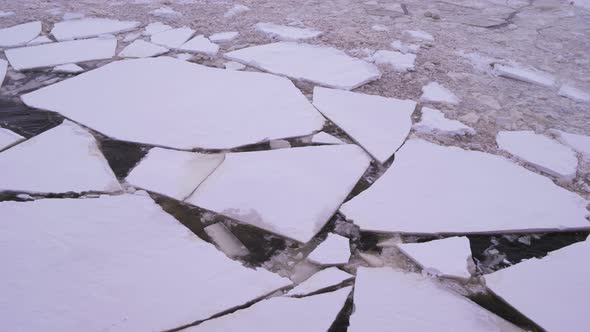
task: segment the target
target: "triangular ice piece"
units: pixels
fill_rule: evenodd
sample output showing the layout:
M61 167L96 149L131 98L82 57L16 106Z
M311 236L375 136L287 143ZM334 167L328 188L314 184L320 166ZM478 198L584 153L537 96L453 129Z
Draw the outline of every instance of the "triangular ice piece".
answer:
M448 238L419 243L410 243L398 244L397 247L405 254L430 273L437 275L467 279L472 277L468 269L469 261L472 260L470 244L468 237L452 237Z
M303 296L323 289L329 287L336 285L348 279L352 278L354 276L335 267L331 267L326 269L319 271L303 282L289 291L286 295L291 296Z

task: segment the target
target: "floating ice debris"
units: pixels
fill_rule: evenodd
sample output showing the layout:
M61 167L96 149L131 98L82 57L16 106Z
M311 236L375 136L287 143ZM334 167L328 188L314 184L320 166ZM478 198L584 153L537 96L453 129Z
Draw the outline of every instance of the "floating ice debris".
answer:
M171 26L164 24L160 22L154 22L149 24L145 27L145 28L142 34L145 36L151 36L155 34L173 29Z
M130 42L134 41L139 38L142 34L139 32L133 32L135 33L131 33L127 34L123 39L123 42Z
M315 87L312 101L319 111L341 128L354 140L360 144L367 152L381 163L386 162L403 143L408 135L412 125L411 117L416 105L415 101L397 99L338 90Z
M314 38L319 36L322 32L317 30L280 25L272 23L257 23L255 27L257 31L264 33L272 37L276 37L281 40L290 41L309 39Z
M223 154L205 154L157 148L152 149L130 173L125 180L129 183L143 189L159 193L180 200L184 200L220 165L224 158Z
M27 45L30 46L43 44L52 42L54 41L45 36L40 36L28 42Z
M589 102L590 100L590 93L585 92L573 86L567 85L562 85L558 91L558 95L569 98L576 101L581 102Z
M391 66L395 71L400 72L412 71L415 69L414 64L417 55L410 53L403 53L395 51L382 50L378 50L370 57L370 61L371 61L377 64L383 64Z
M380 32L384 32L389 31L389 28L387 26L380 24L376 24L370 27L374 31Z
M499 156L452 147L439 146L422 140L408 140L397 153L393 165L369 188L343 205L341 211L363 230L391 232L430 234L443 233L450 234L463 233L534 232L556 230L590 229L590 223L585 218L589 213L586 207L589 201L556 185L548 178L529 171Z
M470 240L466 237L452 237L448 238L419 243L410 243L398 244L397 246L402 252L413 260L425 270L431 273L448 277L453 277L465 279L469 279L471 275L467 267L473 263L471 256Z
M224 64L225 69L232 70L242 70L246 68L246 66L238 62L232 61L228 61L224 63Z
M197 206L219 213L242 222L303 242L308 242L332 216L356 184L369 165L369 160L361 149L354 145L328 145L285 149L227 154L223 162L197 189L186 201Z
M217 44L213 43L208 39L202 35L200 35L193 38L185 43L178 48L183 51L204 54L209 56L213 56L217 54L219 47Z
M354 276L335 267L331 267L317 272L308 279L289 291L286 295L291 296L301 296L309 294L325 288L333 286L339 284L345 280L349 279L354 277Z
M6 60L2 59L0 59L0 88L2 85L7 71L8 63Z
M459 104L460 99L449 90L440 84L436 82L431 82L426 85L422 87L422 94L420 98L421 101L426 102L438 103Z
M408 45L404 44L399 40L395 40L390 44L393 49L405 54L406 53L417 53L420 47L420 45L414 44L410 44Z
M269 143L271 149L275 149L290 148L291 146L288 140L271 140Z
M236 38L239 34L239 32L235 31L231 31L227 32L223 32L217 33L210 35L208 39L213 42L225 42L230 41Z
M89 133L75 124L66 120L61 125L32 138L0 153L0 190L23 191L31 192L50 193L82 192L87 191L114 192L122 189L104 157L101 153L93 136Z
M568 133L563 131L557 130L551 130L557 137L560 142L567 145L581 154L585 159L590 160L590 136L586 136L577 134Z
M95 60L108 59L114 56L117 43L117 39L105 39L96 38L90 39L52 43L13 49L9 49L5 51L6 56L12 66L16 70L23 70L54 66L64 64L81 62Z
M20 46L24 45L35 38L41 33L42 25L40 21L35 21L14 26L2 29L0 29L0 47L11 47Z
M66 74L79 73L84 71L84 69L83 68L75 64L63 64L65 65L60 65L53 68L53 71L59 73L68 73Z
M13 16L15 15L15 13L11 11L0 11L0 18L3 18Z
M310 259L324 265L341 264L347 264L350 257L350 247L348 238L330 233L326 239L317 247L312 251L308 257Z
M192 37L195 31L187 27L183 27L156 33L151 35L151 42L155 44L161 45L170 48L178 48Z
M133 21L121 21L103 18L85 18L81 19L70 20L56 23L50 33L59 41L86 38L106 34L113 34L132 30L139 26L139 22Z
M202 148L209 149L226 149L260 142L264 140L304 136L321 129L324 122L323 118L292 83L288 79L261 73L232 71L208 67L168 57L158 57L118 61L22 96L22 100L29 106L57 112L111 137L123 140L184 149Z
M249 307L224 316L209 320L187 330L187 332L197 332L242 331L274 331L289 332L312 331L328 331L330 327L343 307L345 302L351 291L351 287L346 287L335 291L302 298L282 297L275 297L261 301Z
M24 140L25 138L18 134L13 132L13 131L3 128L0 127L0 151L1 151Z
M555 85L555 80L554 76L548 73L539 70L533 69L528 69L520 67L513 66L509 66L498 64L494 64L493 68L495 73L499 76L510 78L530 83L544 86L551 87Z
M475 135L475 130L459 121L446 118L444 114L439 110L426 107L423 107L421 121L414 125L414 129L419 132L427 133L444 134L467 135Z
M219 222L208 226L203 229L221 251L225 253L228 257L232 258L245 256L249 254L249 250L240 242L238 238L234 236L232 232L222 223Z
M194 54L186 53L179 53L175 55L175 58L185 61L189 61L193 59L195 56Z
M157 9L151 11L148 13L154 16L165 18L176 18L182 16L182 14L169 7L165 6L164 6Z
M239 14L244 13L251 10L250 9L250 8L244 5L238 4L236 5L235 5L227 11L225 12L224 16L225 18L229 18Z
M406 30L402 33L407 36L413 39L428 41L434 41L434 37L430 34L426 32L418 30Z
M2 231L0 235L0 257L4 267L0 291L3 295L0 311L4 327L9 330L41 331L163 331L193 322L246 303L290 284L289 280L261 269L249 269L234 261L228 259L212 245L201 240L164 211L147 196L126 195L81 199L43 199L30 202L0 202L0 215L11 217L2 219ZM20 300L27 306L15 306Z
M588 294L590 294L590 285L588 281L590 277L590 265L586 264L590 258L590 241L586 240L549 253L546 257L539 259L533 258L487 275L485 277L487 287L513 307L547 331L585 331L590 321L587 311Z
M86 16L82 13L71 12L67 12L63 14L62 19L65 20L80 19L85 17Z
M314 135L311 141L312 143L325 144L344 144L344 142L338 138L324 132L320 132L320 133Z
M359 59L351 57L342 51L329 47L291 42L279 42L275 43L251 47L224 54L226 58L266 71L298 80L303 80L329 87L345 89L350 90L377 79L382 75L374 65Z
M348 332L367 331L367 327L371 327L370 331L391 331L392 326L403 332L444 331L522 331L510 323L477 305L468 299L445 288L434 280L417 274L407 273L387 268L370 268L360 267L357 272L354 295L355 310L351 316Z
M138 58L151 57L163 54L169 51L167 48L157 45L151 43L143 40L136 40L127 46L119 53L119 57L134 58Z
M359 252L359 256L371 267L382 267L384 266L384 262L379 255L374 254L365 252Z
M496 141L500 149L506 151L522 160L528 162L543 171L558 177L571 180L575 177L578 162L575 152L570 148L546 136L530 131L500 131L496 137Z

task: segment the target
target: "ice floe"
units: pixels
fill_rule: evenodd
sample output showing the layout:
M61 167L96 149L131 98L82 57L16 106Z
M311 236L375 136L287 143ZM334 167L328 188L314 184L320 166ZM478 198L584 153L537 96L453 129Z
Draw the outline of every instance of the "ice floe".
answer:
M148 13L154 16L165 18L177 18L181 16L182 16L182 14L169 7L165 6L164 6L157 9L151 11Z
M8 129L2 128L0 126L0 151L1 151L7 148L24 140L25 138L18 134Z
M134 58L138 58L151 57L163 54L169 51L167 48L142 40L136 40L127 46L119 53L119 57Z
M459 121L446 118L444 114L439 110L426 107L423 107L421 121L414 125L414 129L419 132L428 133L443 134L466 135L473 135L476 133L474 129L466 125Z
M395 71L400 72L412 71L415 69L414 64L417 55L410 53L403 53L395 51L382 50L378 50L368 59L377 64L382 64L391 66Z
M208 39L213 42L225 42L230 41L236 38L239 34L239 32L235 31L229 31L227 32L221 32L210 35Z
M10 47L21 46L34 39L41 33L42 25L41 21L35 21L14 26L2 29L0 29L0 47Z
M238 62L232 61L228 61L224 63L224 64L225 69L232 70L242 70L246 68L246 66Z
M256 23L256 30L272 37L275 37L281 40L290 41L309 39L314 38L319 36L322 32L317 30L304 28L300 28L288 26L280 25L272 23Z
M350 256L350 247L348 238L330 233L324 241L309 254L308 258L319 263L324 265L343 264L348 263Z
M361 229L375 231L429 234L442 233L452 234L463 233L533 232L555 230L590 229L590 222L584 218L590 213L586 208L589 202L585 199L556 185L550 180L513 163L502 157L475 151L469 151L454 147L439 146L422 140L413 139L406 142L397 153L393 165L368 189L344 204L341 209L347 218L353 220Z
M402 33L410 38L418 40L429 41L434 41L434 37L430 34L426 32L419 30L406 30Z
M319 111L346 132L351 138L357 142L371 155L381 163L386 162L404 142L412 126L411 116L415 109L416 102L408 100L402 100L333 89L315 87L312 101Z
M23 191L31 192L50 193L83 192L88 191L111 192L120 191L121 187L109 165L99 149L93 136L89 133L75 124L66 120L61 125L32 138L0 153L0 190Z
M27 94L20 98L31 107L54 111L107 135L122 140L186 149L198 147L208 149L226 149L260 142L264 140L304 136L321 129L325 120L290 81L284 78L262 73L244 72L207 67L168 57L159 57L118 61Z
M174 49L178 48L192 37L195 31L187 27L178 28L164 31L157 33L151 34L151 42L159 45Z
M53 40L52 40L46 36L40 36L28 42L27 45L30 46L43 44L53 42Z
M560 87L560 88L558 92L558 95L580 102L589 102L590 100L590 94L575 87L570 85L565 84Z
M286 295L291 296L303 296L323 289L329 287L339 284L344 281L353 277L354 276L335 267L331 267L322 270L316 273L306 280L300 284L289 291Z
M324 86L350 90L369 82L378 79L381 75L378 69L374 65L362 60L348 56L344 51L329 47L291 42L279 42L275 43L250 47L224 54L227 59L243 63L250 66L279 75L283 75L294 79L308 81Z
M571 180L575 177L578 163L575 152L569 147L541 134L537 134L533 131L500 131L496 137L496 141L500 149L506 151L520 159L525 161L533 165L543 171L558 177Z
M422 94L419 101L436 103L457 104L460 102L460 99L448 89L436 82L431 82L426 85L422 87Z
M117 39L108 39L94 38L88 39L44 44L40 45L5 50L6 56L12 66L16 70L23 70L54 66L64 64L106 59L113 58L117 44Z
M53 68L53 71L59 73L68 73L66 74L79 73L84 71L84 69L83 68L75 64L63 64L65 65L60 65Z
M238 4L235 5L224 13L224 17L227 18L228 18L250 11L250 8L244 5Z
M261 269L249 269L227 258L212 245L201 240L164 211L147 196L126 195L81 199L43 199L30 202L0 202L0 215L11 217L2 219L2 231L0 235L0 256L4 269L0 291L3 295L0 307L4 327L9 330L94 331L162 331L207 318L218 313L246 303L290 284L289 280ZM28 303L24 307L14 303Z
M321 132L319 133L314 135L311 140L312 143L325 144L344 144L344 142L338 138L329 134L325 132Z
M567 145L582 155L585 159L590 160L590 136L586 136L577 134L569 133L563 131L557 130L551 130L553 134L555 134L560 142Z
M145 157L140 162L129 174L125 180L129 183L143 189L156 192L179 200L183 200L189 196L197 187L204 180L220 165L224 158L223 154L205 154L165 149L155 147L151 149Z
M365 171L369 164L369 160L362 150L354 145L327 145L263 151L226 154L224 161L197 189L186 201L197 206L225 215L229 217L302 242L308 242L324 225L333 215Z
M204 230L206 233L221 251L225 253L229 258L241 257L249 254L249 250L240 242L238 238L234 236L232 232L231 232L223 223L219 222L205 227Z
M534 258L527 260L485 276L486 286L513 307L547 331L562 331L566 332L575 331L585 331L590 323L590 318L587 313L588 294L590 294L590 267L587 263L590 258L590 241L586 240L549 253L546 257L540 259Z
M482 308L468 299L445 288L434 280L420 275L396 271L390 268L370 268L360 267L357 272L354 295L355 310L351 316L348 332L367 331L368 326L373 332L390 331L394 326L396 330L407 332L440 331L522 331L505 320Z
M493 68L496 75L500 76L514 79L530 83L544 86L551 87L555 85L555 77L551 74L539 70L533 69L529 69L516 66L510 66L498 64L494 64Z
M193 38L185 43L178 48L181 50L187 52L191 52L203 54L207 55L212 56L216 55L220 47L217 44L213 43L207 38L202 35L200 35Z
M160 22L154 22L147 25L142 33L145 36L151 36L155 34L173 29L171 26L164 24Z
M451 237L444 239L418 243L408 243L398 244L397 246L402 252L413 260L427 272L430 274L467 279L471 277L468 266L473 264L469 239L466 237Z
M6 60L2 59L0 59L0 88L2 85L7 71L8 63Z
M50 33L59 41L85 38L97 36L105 34L113 34L132 30L139 26L139 22L133 21L124 21L102 18L84 18L80 19L69 20L56 23Z

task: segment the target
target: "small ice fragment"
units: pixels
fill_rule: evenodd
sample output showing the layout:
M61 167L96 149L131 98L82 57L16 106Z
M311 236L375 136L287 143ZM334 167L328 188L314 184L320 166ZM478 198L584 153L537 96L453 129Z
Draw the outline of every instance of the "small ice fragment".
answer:
M227 11L225 12L224 16L225 18L229 18L234 16L245 12L250 11L250 8L244 5L238 4L236 5L235 5Z
M71 12L67 12L63 14L62 19L65 20L79 19L84 18L85 15L83 13Z
M16 197L22 200L34 200L34 199L31 195L27 194L18 194Z
M182 16L182 14L167 6L163 6L159 8L151 11L148 13L154 16L165 18L176 18Z
M224 64L225 69L232 70L242 70L246 68L246 66L238 62L232 61L228 61L224 63Z
M374 31L381 32L389 31L389 28L387 26L380 24L376 24L372 26L371 25L371 29Z
M83 68L75 64L63 64L65 65L60 65L53 68L53 71L59 73L65 73L69 74L83 72L84 70Z
M160 22L154 22L147 25L142 33L145 36L151 36L155 34L173 29L171 26L164 24Z
M509 66L498 64L494 64L493 68L495 73L499 76L510 78L530 83L549 87L553 87L555 84L555 77L548 73L539 70L533 69L526 69L521 67L513 66Z
M208 39L202 35L200 35L193 38L185 43L178 48L183 51L204 54L209 56L213 56L217 54L219 47L217 44L213 43Z
M271 149L276 149L289 148L291 147L290 143L286 140L271 140L269 143Z
M443 134L466 135L473 135L476 133L474 129L465 125L459 121L446 118L444 114L439 110L426 107L423 107L421 121L413 126L417 132Z
M25 138L18 134L10 130L3 128L0 127L0 151L2 151L24 140L25 140Z
M139 22L133 21L124 21L102 18L84 18L80 19L69 20L56 23L50 33L59 41L79 39L107 34L112 34L129 31L135 29L139 24Z
M377 64L385 64L391 66L395 71L400 72L412 71L415 69L414 64L417 55L410 53L403 53L394 51L382 50L378 50L368 59Z
M14 47L24 45L38 36L41 32L42 25L40 21L35 21L14 26L2 29L0 29L0 47Z
M230 41L236 38L239 34L239 32L235 31L231 31L227 32L221 32L213 34L209 36L209 40L216 43L225 42Z
M325 240L309 254L308 258L319 263L324 265L341 264L347 264L350 257L350 247L348 238L329 233Z
M344 144L344 142L338 138L331 135L325 132L321 132L319 133L314 135L311 141L312 143L325 144Z
M423 93L419 100L426 102L439 103L458 104L461 100L449 90L440 84L436 82L431 82L421 88Z
M27 45L28 46L38 45L53 42L53 40L52 40L46 36L40 36L28 42Z
M569 146L573 149L580 153L586 160L590 160L590 136L586 136L577 134L568 133L563 131L557 130L551 130L557 137L560 142Z
M585 92L575 87L570 85L565 84L560 87L558 94L561 96L566 97L579 102L589 102L590 100L590 93Z
M208 226L204 228L204 230L222 252L224 252L228 257L232 258L245 256L249 254L249 251L229 229L222 223L219 222Z
M151 57L163 54L169 51L167 48L157 45L151 43L143 40L135 40L121 51L118 56L128 58L138 58Z
M399 40L395 40L390 44L393 49L398 51L402 53L412 53L416 54L418 51L420 47L420 45L414 44L410 44L408 45L404 44Z
M176 58L185 61L189 61L195 57L195 55L194 54L186 53L180 53L175 55Z
M335 267L331 267L317 272L308 279L289 291L286 295L291 296L301 296L309 294L325 288L339 284L345 280L353 277L354 276L341 270Z
M404 34L411 38L420 40L429 41L434 41L434 37L430 34L426 32L418 30L406 30L405 29Z
M175 49L179 47L187 41L192 37L195 31L187 27L178 28L164 31L163 32L155 33L151 35L151 42L169 48Z
M384 263L382 259L377 255L371 253L361 252L360 251L359 256L371 267L380 267L384 266Z
M281 40L290 41L309 39L314 38L321 35L321 31L313 30L314 29L301 28L279 25L272 23L257 23L255 29L272 37L276 37Z

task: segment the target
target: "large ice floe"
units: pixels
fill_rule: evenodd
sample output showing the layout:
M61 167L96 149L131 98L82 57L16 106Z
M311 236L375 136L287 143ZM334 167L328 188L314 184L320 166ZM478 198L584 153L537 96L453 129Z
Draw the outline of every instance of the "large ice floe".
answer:
M539 259L533 258L485 276L487 287L516 309L547 331L579 332L586 331L590 323L590 318L587 313L588 294L590 294L590 266L588 262L590 258L590 239L549 253L546 257Z
M100 151L93 136L85 130L73 123L66 120L60 125L0 153L0 190L22 191L44 193L86 192L86 191L111 192L121 190L120 185L104 157Z
M262 73L242 72L207 67L168 57L160 57L118 61L22 96L22 100L29 106L57 112L109 136L122 140L186 149L196 148L221 149L231 148L273 139L308 135L322 128L324 120L298 89L287 79Z
M380 73L376 66L363 60L351 57L341 50L330 47L291 42L279 42L251 47L229 52L224 55L227 59L243 63L250 66L279 75L283 75L298 80L307 81L329 87L350 90L369 82L380 78Z
M85 38L92 37L104 34L111 34L129 31L134 29L139 26L139 22L133 21L121 21L103 18L83 18L79 19L68 20L56 23L50 33L59 41Z
M403 143L410 131L412 125L411 116L415 109L416 103L410 100L404 100L331 89L315 87L312 101L319 111L341 128L354 140L360 144L367 152L381 163L386 162Z
M440 84L436 82L431 82L426 85L422 87L422 94L420 98L421 102L426 102L446 104L458 104L460 101L460 99L448 89Z
M276 37L281 40L290 41L309 39L314 38L321 35L321 31L311 29L294 27L275 24L273 23L256 23L256 30L273 37Z
M308 242L334 214L365 171L369 164L369 159L361 149L354 145L327 145L319 146L226 154L224 161L195 191L186 201L197 206L219 213L245 223L303 242Z
M421 140L408 140L396 154L395 162L371 187L343 205L341 211L362 229L374 231L430 234L437 233L457 234L462 233L532 232L583 229L590 229L590 222L584 218L589 214L586 207L589 201L554 184L551 180L517 165L502 157L475 151L468 151L460 148L440 146Z
M1 151L25 139L25 138L18 134L10 130L3 128L0 127L0 151Z
M462 296L454 293L430 278L389 268L368 268L360 267L357 272L354 295L355 310L350 318L350 326L348 331L353 332L370 330L374 332L391 331L393 326L397 330L406 332L441 331L521 331L520 329Z
M25 44L37 37L41 33L42 25L40 21L36 21L13 26L8 28L0 29L0 47L11 47L20 46Z
M3 264L0 307L3 328L12 331L162 331L208 318L215 314L246 303L290 284L289 280L261 269L254 270L228 259L212 245L201 240L164 211L147 196L133 195L123 195L84 199L44 199L31 202L0 202L0 210L2 229L0 233L0 258Z

